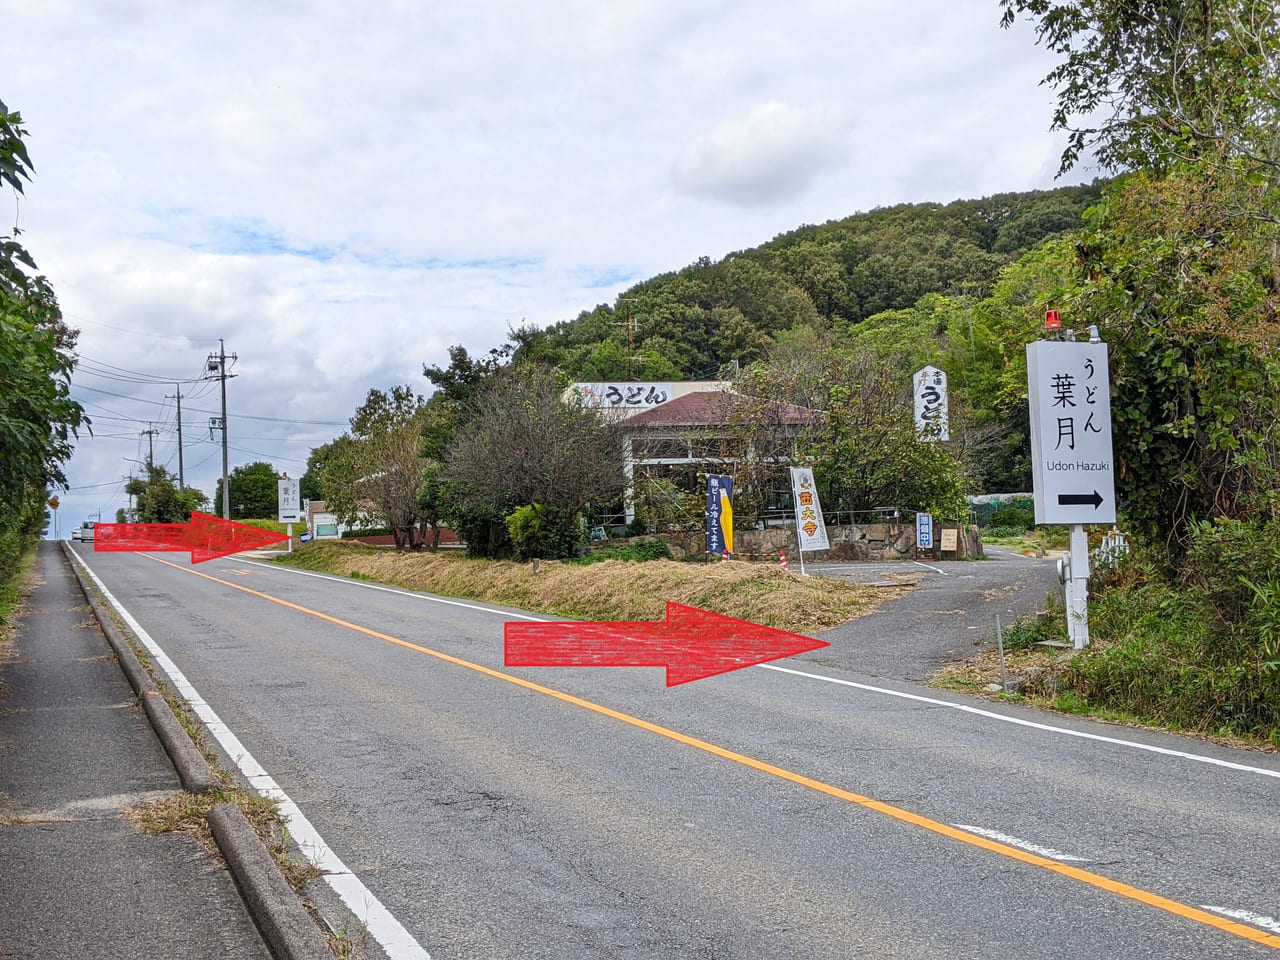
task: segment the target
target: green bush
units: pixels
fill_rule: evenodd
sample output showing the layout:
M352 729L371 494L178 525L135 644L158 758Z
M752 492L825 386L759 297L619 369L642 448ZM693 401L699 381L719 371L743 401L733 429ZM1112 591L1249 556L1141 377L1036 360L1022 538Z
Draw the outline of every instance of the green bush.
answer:
M979 518L984 531L989 528L1012 529L1014 533L1005 535L1019 535L1035 527L1034 502L1030 497L1021 497L1000 504L994 509Z
M612 560L640 562L672 558L667 544L659 540L647 540L632 544L615 546L592 551L573 562L588 564Z
M1028 648L1036 643L1051 641L1062 641L1066 639L1066 628L1065 613L1061 602L1051 602L1048 611L1042 615L1034 615L1022 617L1003 627L1003 643L1006 650L1014 651Z
M518 508L505 518L506 528L511 540L513 560L523 561L537 558L548 559L562 559L576 556L585 535L580 515L561 510L548 509L535 504Z
M1091 603L1091 631L1096 642L1070 661L1060 680L1094 706L1114 709L1143 720L1192 731L1259 738L1280 745L1280 664L1274 644L1280 620L1280 581L1267 580L1254 592L1238 583L1229 587L1225 571L1211 564L1216 588L1167 580L1154 565L1133 564ZM1224 593L1236 596L1245 593L1234 619L1227 619L1212 597ZM1222 558L1221 541L1213 536L1216 546L1200 559L1202 566L1209 555ZM1239 543L1233 532L1228 542Z

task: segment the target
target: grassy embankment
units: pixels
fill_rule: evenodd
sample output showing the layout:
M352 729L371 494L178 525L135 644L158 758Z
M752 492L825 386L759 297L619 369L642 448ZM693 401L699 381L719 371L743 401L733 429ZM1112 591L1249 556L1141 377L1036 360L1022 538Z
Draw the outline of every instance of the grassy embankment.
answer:
M791 573L771 565L743 563L692 563L658 560L640 563L614 559L590 564L542 561L535 572L533 564L469 559L457 553L408 553L332 541L310 543L276 561L338 575L375 580L442 595L507 605L560 617L600 621L655 621L664 619L667 600L802 634L810 634L871 612L878 603L907 589L873 588Z
M1206 527L1178 575L1138 556L1113 573L1098 575L1090 600L1090 645L1081 652L1035 646L1039 641L1067 642L1065 614L1060 602L1045 617L1024 619L1010 626L1004 636L1010 675L1020 679L1021 696L1061 711L1261 746L1280 747L1280 578L1280 547L1258 547L1258 541L1231 527ZM993 650L937 677L938 685L971 690L1000 680L999 661Z

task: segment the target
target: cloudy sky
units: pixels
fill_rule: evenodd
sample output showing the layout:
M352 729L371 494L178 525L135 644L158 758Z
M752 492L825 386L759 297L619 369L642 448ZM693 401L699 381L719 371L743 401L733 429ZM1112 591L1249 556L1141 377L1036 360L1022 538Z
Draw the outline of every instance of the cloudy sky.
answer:
M186 480L212 496L222 461L208 422L218 411L217 382L201 379L221 339L236 358L228 385L230 465L264 459L299 476L311 448L338 435L369 389L407 383L426 393L422 364L445 364L451 343L479 353L504 342L509 323L552 324L615 298L636 280L763 242L792 228L898 202L941 201L1052 186L1062 139L1048 132L1052 94L1038 83L1051 66L1028 23L1002 32L997 0L655 0L618 2L477 0L275 0L271 4L236 0L0 0L0 100L23 115L37 176L21 202L0 193L1 234L13 218L81 336L74 392L95 421L69 466L61 534L95 510L107 521L124 505L123 480L148 454L177 472L175 393L182 392Z

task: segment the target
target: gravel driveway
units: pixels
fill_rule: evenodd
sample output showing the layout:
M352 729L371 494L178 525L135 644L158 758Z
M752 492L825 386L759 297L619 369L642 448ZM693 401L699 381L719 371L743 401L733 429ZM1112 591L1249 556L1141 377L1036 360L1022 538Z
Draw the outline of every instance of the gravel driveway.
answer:
M874 584L909 582L918 584L914 590L883 605L873 614L817 634L832 645L802 658L870 677L923 682L948 662L966 659L993 639L996 615L1006 625L1019 616L1044 610L1048 594L1059 587L1055 557L1027 557L1000 546L987 546L985 560L916 563L806 564L808 574Z

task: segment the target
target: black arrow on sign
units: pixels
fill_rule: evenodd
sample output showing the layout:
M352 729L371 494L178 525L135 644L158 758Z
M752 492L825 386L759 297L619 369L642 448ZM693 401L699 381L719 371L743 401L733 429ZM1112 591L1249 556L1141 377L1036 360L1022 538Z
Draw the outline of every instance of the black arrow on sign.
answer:
M1087 505L1092 504L1095 510L1102 504L1103 500L1102 496L1096 490L1089 494L1058 494L1058 503L1061 506L1072 505Z

